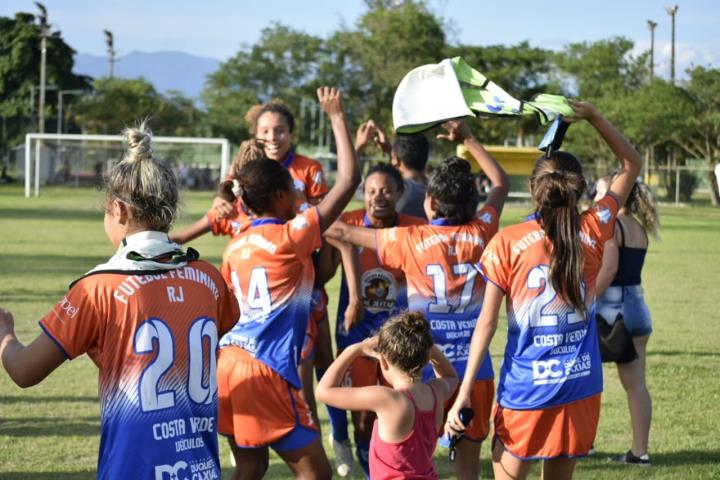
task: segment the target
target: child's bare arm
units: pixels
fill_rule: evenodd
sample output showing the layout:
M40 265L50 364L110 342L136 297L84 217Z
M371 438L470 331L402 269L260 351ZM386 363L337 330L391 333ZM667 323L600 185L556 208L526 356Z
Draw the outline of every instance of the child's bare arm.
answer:
M436 388L436 392L442 396L444 400L451 397L457 388L459 382L457 373L451 363L441 351L434 344L430 351L430 362L437 379L430 381Z
M183 244L195 239L213 230L212 229L208 216L204 215L202 218L190 225L177 231L173 231L169 236L171 241Z
M361 343L352 345L344 350L328 369L318 383L315 393L318 400L340 409L355 410L376 411L382 408L392 394L392 389L380 386L362 387L344 387L340 386L347 371L355 358L362 356L376 356L374 349L378 340L374 337Z

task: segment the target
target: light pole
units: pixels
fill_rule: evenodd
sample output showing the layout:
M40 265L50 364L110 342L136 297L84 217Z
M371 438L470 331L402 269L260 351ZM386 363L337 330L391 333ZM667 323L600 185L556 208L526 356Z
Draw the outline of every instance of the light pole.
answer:
M40 21L41 47L40 81L39 104L38 127L39 133L44 133L44 116L45 94L46 72L47 34L48 36L49 27L47 23L47 11L43 4L36 2L35 3L40 12L38 17Z
M647 24L650 31L651 39L650 54L649 77L651 83L654 78L654 31L658 23L651 20L647 20Z
M113 78L113 74L115 59L116 52L114 48L114 40L112 32L108 30L103 30L107 47L109 68L109 78Z
M85 90L75 89L73 90L60 90L58 94L58 105L57 130L58 135L62 133L63 111L63 95L82 95Z
M667 13L671 16L672 22L671 50L671 81L674 86L675 82L675 17L678 9L678 5L667 6L666 9Z

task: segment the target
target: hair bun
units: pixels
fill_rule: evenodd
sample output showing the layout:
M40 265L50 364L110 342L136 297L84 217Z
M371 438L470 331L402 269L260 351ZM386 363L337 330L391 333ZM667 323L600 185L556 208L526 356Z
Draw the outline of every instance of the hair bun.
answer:
M127 160L131 162L143 160L152 158L151 138L152 134L147 126L145 121L142 121L138 127L131 127L123 129L123 134L128 146L128 151Z
M403 316L403 323L409 328L414 331L419 333L423 333L430 330L430 325L423 314L418 311L414 311L408 312Z

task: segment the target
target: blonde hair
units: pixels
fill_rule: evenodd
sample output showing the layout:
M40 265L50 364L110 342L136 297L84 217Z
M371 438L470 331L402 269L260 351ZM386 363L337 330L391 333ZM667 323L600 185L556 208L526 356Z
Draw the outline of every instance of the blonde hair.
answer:
M422 313L405 311L387 320L380 330L378 338L378 351L391 363L414 379L420 378L423 369L429 360L430 350L434 343L432 337L430 325Z
M114 198L123 202L129 207L132 221L151 230L168 231L177 213L178 193L177 180L173 171L167 163L154 157L151 142L151 133L145 120L136 127L126 128L121 132L127 144L127 150L121 160L113 165L105 180L106 203Z
M656 208L654 198L648 186L644 182L636 181L625 203L625 208L632 214L637 217L640 223L648 236L652 236L658 239L659 216Z

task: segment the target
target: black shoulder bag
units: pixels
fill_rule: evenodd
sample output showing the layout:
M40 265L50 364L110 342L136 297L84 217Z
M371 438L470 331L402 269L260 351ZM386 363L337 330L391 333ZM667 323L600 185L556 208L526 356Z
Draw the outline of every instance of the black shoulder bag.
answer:
M610 324L603 316L596 312L596 319L599 343L602 362L628 363L636 359L637 355L632 338L625 325L622 312L617 313L614 323ZM624 231L621 222L617 219L617 224L620 229L622 241L622 245L624 248ZM624 303L624 283L620 283L622 292L621 303Z

